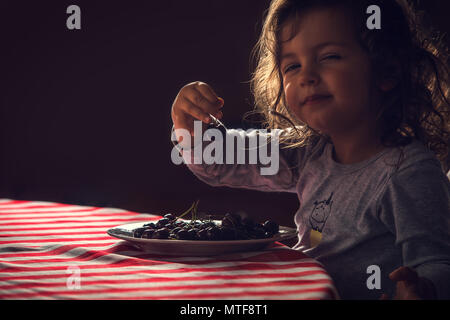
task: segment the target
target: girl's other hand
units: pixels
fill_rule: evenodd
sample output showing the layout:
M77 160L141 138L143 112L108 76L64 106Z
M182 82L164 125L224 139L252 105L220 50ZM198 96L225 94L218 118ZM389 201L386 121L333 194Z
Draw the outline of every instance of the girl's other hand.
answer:
M435 289L433 283L428 279L419 277L416 271L408 267L400 267L393 271L389 276L392 281L396 282L396 292L393 298L395 300L423 300L436 299ZM380 298L380 300L389 300L389 297L384 293Z
M224 116L220 110L224 104L224 100L218 96L208 84L198 81L188 84L181 89L174 101L171 112L172 119L175 129L185 129L189 131L192 137L194 136L194 121L199 120L205 124L204 127L209 124L212 120L209 115L210 114L219 119L220 119Z

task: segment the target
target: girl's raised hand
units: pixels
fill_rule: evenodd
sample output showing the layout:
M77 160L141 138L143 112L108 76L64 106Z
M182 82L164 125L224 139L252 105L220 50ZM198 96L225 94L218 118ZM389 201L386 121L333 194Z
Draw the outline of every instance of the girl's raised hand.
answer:
M175 129L185 129L189 131L192 137L194 136L194 120L201 120L205 125L211 123L210 114L219 119L220 119L224 116L220 110L223 106L224 100L218 96L208 84L198 81L185 85L181 90L180 90L172 106L171 115Z

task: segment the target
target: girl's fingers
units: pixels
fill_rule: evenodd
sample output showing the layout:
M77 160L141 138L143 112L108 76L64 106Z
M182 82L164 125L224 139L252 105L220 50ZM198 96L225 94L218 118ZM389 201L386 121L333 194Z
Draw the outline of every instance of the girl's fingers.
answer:
M205 83L201 82L198 82L196 87L195 88L210 102L214 105L221 105L221 103L223 107L223 99L219 98L218 96L210 86Z
M201 92L197 90L193 90L190 94L186 96L186 99L196 106L201 109L205 112L210 114L215 115L219 112L219 104L215 104L211 102L206 98L205 98Z
M208 112L206 112L188 99L186 97L183 102L183 111L194 118L201 121L205 123L210 123L211 119Z
M223 106L224 100L218 97L211 87L205 83L197 81L189 84L183 87L178 94L172 107L172 119L176 128L185 128L192 132L194 127L194 120L199 120L203 122L205 126L213 121L210 116L211 115L219 119L223 118L223 115L220 110Z
M408 267L400 267L392 272L389 276L389 278L393 281L403 281L410 282L414 283L418 281L418 276L417 272L412 269Z
M220 108L223 107L223 99L218 98L216 94L209 85L200 82L194 86L193 85L193 90L189 92L188 96L189 100L209 113L215 115L219 112Z

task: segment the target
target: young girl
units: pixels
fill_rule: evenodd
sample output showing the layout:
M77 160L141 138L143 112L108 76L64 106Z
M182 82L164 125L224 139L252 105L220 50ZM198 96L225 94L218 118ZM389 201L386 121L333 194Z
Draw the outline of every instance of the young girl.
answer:
M297 192L301 204L294 218L300 236L295 248L322 262L332 277L342 299L450 299L450 184L446 175L449 168L449 74L446 68L448 53L427 38L410 6L402 0L272 0L257 48L258 65L251 81L257 109L265 115L267 127L281 133L279 172L272 176L261 176L258 165L204 164L188 164L189 169L200 179L214 186L227 186L269 191ZM193 133L194 119L203 121L205 127L212 122L210 114L221 120L224 102L206 83L196 82L183 87L172 105L172 117L175 129L186 129ZM367 7L377 5L381 10L381 29L369 29Z

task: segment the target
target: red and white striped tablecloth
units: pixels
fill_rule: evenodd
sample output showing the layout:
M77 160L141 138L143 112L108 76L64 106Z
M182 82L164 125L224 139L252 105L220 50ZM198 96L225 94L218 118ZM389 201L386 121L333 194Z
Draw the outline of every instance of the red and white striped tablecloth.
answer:
M209 257L176 257L151 255L140 251L125 241L113 238L106 234L107 229L121 224L160 219L159 215L142 214L121 209L92 207L47 202L0 199L0 299L146 299L183 300L202 299L213 300L232 299L276 300L309 299L333 299L338 297L331 279L320 264L302 253L279 244L266 250Z

